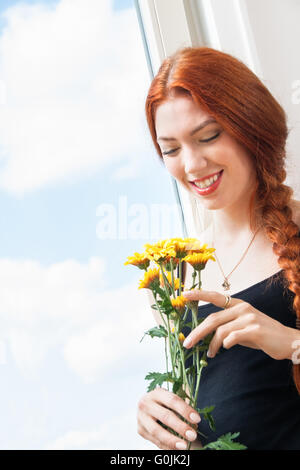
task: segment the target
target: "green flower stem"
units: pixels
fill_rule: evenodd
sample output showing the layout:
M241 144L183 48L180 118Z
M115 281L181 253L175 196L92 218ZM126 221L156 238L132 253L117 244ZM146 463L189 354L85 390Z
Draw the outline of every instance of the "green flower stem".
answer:
M170 335L170 329L169 320L167 323L164 318L164 317L159 308L159 306L157 300L157 294L154 292L153 291L156 306L157 306L158 311L164 323L165 327L168 331L169 340L171 340ZM166 367L168 373L168 361L167 344L167 338L165 338L165 351ZM170 351L172 366L173 374L174 372L174 362L171 352L172 354L172 349L170 346ZM168 384L168 390L169 388L169 382Z
M191 305L192 317L192 329L193 329L197 326L198 322L197 319L198 307L198 303L194 303ZM193 364L194 368L196 365L196 372L198 376L199 366L199 356L197 353L197 352L196 348L193 348ZM193 407L195 404L195 398L197 395L196 396L194 392L193 399ZM194 375L193 386L194 387L195 380L195 376Z
M198 312L198 302L196 306L196 304L192 305L191 309L192 313L193 325L192 324L193 328L192 329L196 328L196 326L198 326L197 314Z
M184 352L181 344L178 338L179 332L180 334L179 327L179 322L176 322L175 327L175 333L177 346L180 354L181 364L181 369L183 373L182 379L184 385L188 386L188 390L189 388L189 384L188 379L186 373L185 363L184 356ZM190 395L190 391L189 389L189 393Z
M180 257L179 264L179 295L181 295L182 287L181 288L182 282L182 261Z
M186 305L185 310L185 311L182 317L182 324L184 325L186 318L186 317L188 313L189 309Z
M193 360L195 356L196 369L197 371L197 376L196 387L193 399L194 399L193 407L194 406L195 408L199 388L201 375L203 367L206 367L202 364L200 366L199 353L196 346L194 349ZM200 322L198 322L198 304L197 307L195 305L192 309L194 328L196 328ZM199 270L198 273L198 288L201 289L201 270ZM202 358L205 362L206 360L206 352L204 352ZM196 271L195 274L194 281L196 277Z
M166 371L168 375L168 352L167 343L167 339L165 336L164 340L165 338L165 351L166 367ZM167 384L168 392L169 390L169 382L168 380Z
M169 342L170 340L169 348L171 359L172 367L172 371L174 375L176 375L175 360L173 356L173 349L171 343L171 334L170 325L169 316L167 316L167 322L166 326L168 331ZM163 269L162 264L163 263L159 263L160 268L163 278L164 282L165 290L168 295L170 295L169 288L169 284L166 276Z
M192 275L193 282L191 288L190 286L190 290L194 289L197 285L197 282L195 281L197 274L197 272L194 268Z
M191 406L195 408L196 404L198 392L200 381L201 373L203 366L200 365L199 354L196 345L193 349L193 366L196 367L196 376L197 378L195 392L193 393ZM192 330L198 326L198 301L192 301L188 303L192 313ZM194 390L195 378L195 373L193 376L192 390Z
M200 290L202 285L201 278L201 270L199 270L198 273L198 287Z
M172 341L170 325L169 316L167 318L167 325L169 341L169 348L171 359L173 375L176 376L176 369L175 362L176 356L175 359L173 355L174 353L172 345Z
M155 291L153 291L153 294L155 301L156 306L163 322L164 322L165 327L167 330L167 324L163 316L163 315L160 310L159 306L157 302L157 295Z
M162 264L163 263L159 263L160 269L163 279L165 290L169 296L170 295L170 291L169 293L170 288L169 284L163 269Z
M172 286L172 292L174 299L176 295L175 292L175 282L174 282L173 261L171 257L170 259L171 272Z
M206 362L200 366L199 361L199 354L197 354L198 362L197 368L198 367L199 367L199 371L197 373L197 377L196 388L194 398L194 406L196 406L196 402L198 394L199 387L200 383L201 375L203 368L207 365L206 361L207 359L206 352L205 350L202 356L201 361L202 361Z

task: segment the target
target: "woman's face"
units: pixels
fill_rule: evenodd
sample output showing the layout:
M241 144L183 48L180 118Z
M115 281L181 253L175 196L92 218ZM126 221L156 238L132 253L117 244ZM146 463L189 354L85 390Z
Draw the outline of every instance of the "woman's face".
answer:
M191 97L184 95L178 95L160 105L156 110L155 123L157 139L161 149L165 166L174 178L197 197L207 210L221 209L244 202L250 198L256 178L255 168L246 149L242 146L232 137L207 113L194 103ZM216 181L204 181L215 176ZM198 187L204 183L204 188Z

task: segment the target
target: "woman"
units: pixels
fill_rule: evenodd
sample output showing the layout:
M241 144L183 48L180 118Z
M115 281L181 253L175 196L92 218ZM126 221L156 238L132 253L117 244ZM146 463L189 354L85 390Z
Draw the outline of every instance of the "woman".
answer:
M300 267L300 202L292 199L293 190L285 184L285 148L287 133L286 117L282 108L258 78L242 62L227 54L205 47L182 49L164 61L150 87L146 102L146 115L154 145L166 168L176 180L190 192L205 211L213 215L211 225L199 236L200 240L214 247L217 262L208 262L203 275L203 290L194 292L187 298L200 300L199 315L206 319L188 337L184 344L188 349L213 331L214 336L210 346L210 365L202 371L198 408L215 404L214 415L217 433L212 432L196 411L183 400L164 388L157 388L141 397L138 408L138 433L162 449L185 449L189 441L195 449L227 432L240 431L239 441L251 449L300 449ZM185 285L191 287L191 269L186 264ZM181 435L181 440L158 423L163 423ZM206 437L199 440L194 430L196 426Z

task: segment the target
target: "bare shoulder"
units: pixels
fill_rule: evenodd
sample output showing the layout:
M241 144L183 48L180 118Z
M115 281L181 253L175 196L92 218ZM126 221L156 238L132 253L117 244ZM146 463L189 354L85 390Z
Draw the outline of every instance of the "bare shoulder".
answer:
M290 205L290 206L292 210L292 218L293 220L298 226L300 229L300 201L292 199Z

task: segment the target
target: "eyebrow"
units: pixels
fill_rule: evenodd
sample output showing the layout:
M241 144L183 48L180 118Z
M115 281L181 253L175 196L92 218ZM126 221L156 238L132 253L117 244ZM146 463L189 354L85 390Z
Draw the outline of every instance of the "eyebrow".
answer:
M210 118L206 120L191 131L190 136L193 136L196 132L200 130L206 126L211 123L215 123L217 122L214 118ZM172 141L177 139L173 137L158 137L157 140L158 141L162 140L165 141Z

